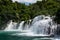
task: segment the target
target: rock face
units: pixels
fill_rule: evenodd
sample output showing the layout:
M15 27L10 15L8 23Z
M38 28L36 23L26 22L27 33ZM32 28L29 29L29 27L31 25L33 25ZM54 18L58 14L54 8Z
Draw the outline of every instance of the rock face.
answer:
M52 28L48 27L48 34L50 34L51 29Z
M60 35L60 24L57 25L57 31L56 29L57 35Z

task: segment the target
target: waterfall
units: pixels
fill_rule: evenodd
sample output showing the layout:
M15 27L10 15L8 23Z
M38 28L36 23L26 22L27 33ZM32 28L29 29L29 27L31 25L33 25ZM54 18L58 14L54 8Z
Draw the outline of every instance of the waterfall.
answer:
M29 23L26 22L25 24L25 21L23 21L20 23L19 24L17 23L12 22L12 19L8 25L7 23L7 28L6 26L5 31L9 30L7 31L9 31L13 30L11 31L16 30L21 31L21 30L31 34L31 33L34 34L42 34L46 35L50 34L54 34L55 31L57 27L56 23L53 22L53 18L52 20L50 16L47 16L41 15L36 17L32 20L29 20ZM18 28L17 26L18 24Z
M16 29L16 27L17 23L13 22L12 21L11 19L9 24L7 24L7 28L6 26L5 31L11 31L15 29Z
M23 30L23 26L24 22L23 20L19 25L18 30Z
M37 16L36 18L33 19L33 22L32 22L31 29L34 33L37 33L37 34L47 34L48 27L50 27L50 25L49 22L53 21L50 19L50 17L46 16L45 18L44 16ZM36 20L35 20L36 19ZM35 21L35 22L34 22Z

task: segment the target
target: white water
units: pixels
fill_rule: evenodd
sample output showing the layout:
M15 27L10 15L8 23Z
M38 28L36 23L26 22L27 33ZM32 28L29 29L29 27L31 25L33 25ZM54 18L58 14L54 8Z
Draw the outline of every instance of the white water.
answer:
M7 28L4 29L7 31L13 31L11 30L16 29L17 23L13 22L12 21L11 19L9 24L7 24Z
M19 25L18 30L23 30L23 26L24 22L23 20Z
M47 17L44 18L39 20L38 19L40 18L37 19L38 21L37 21L33 24L31 26L31 30L34 30L32 31L38 34L47 34L47 31L48 27L52 26L48 23L52 21L48 16L47 18L48 18L50 19L44 19ZM33 20L32 24L34 22Z
M19 23L15 23L11 21L7 26L4 31L19 31L24 32L26 33L20 33L22 34L17 33L20 35L26 35L33 36L31 35L36 36L43 36L41 35L45 36L43 35L47 36L49 31L50 31L49 35L52 34L54 34L54 30L56 30L57 25L54 23L53 22L50 16L46 16L43 15L39 16L38 16L33 19L33 21L29 20L30 21L28 25L28 23L25 23L25 21L23 21L19 24L18 28L16 28L18 24ZM25 25L24 26L24 24L25 24Z

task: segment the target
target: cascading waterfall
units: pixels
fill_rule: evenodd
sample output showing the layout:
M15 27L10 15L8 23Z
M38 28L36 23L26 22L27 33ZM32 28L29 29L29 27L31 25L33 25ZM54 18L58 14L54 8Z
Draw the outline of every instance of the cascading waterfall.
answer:
M19 25L18 30L23 30L23 26L24 22L23 20Z
M11 21L7 26L4 31L9 31L13 30L11 31L15 30L22 31L20 30L24 31L29 34L44 34L42 35L54 34L55 31L53 30L56 30L57 26L52 20L50 16L47 16L42 15L35 17L32 22L30 19L28 24L27 22L26 24L25 21L22 21L21 24L20 22L18 28L16 28L18 24L19 23L15 23ZM24 26L24 22L25 24Z
M49 21L50 23L51 21L52 20L48 17L46 17L44 18L43 16L39 16L33 19L37 19L32 22L33 24L32 23L31 28L33 31L34 32L38 34L47 34L47 30L49 26L50 27ZM49 19L44 19L47 18ZM41 18L40 19L40 17L41 17ZM34 21L35 21L35 22L34 23Z
M16 29L17 23L13 22L12 21L11 19L9 24L7 24L7 28L6 26L5 31L11 31L15 29Z

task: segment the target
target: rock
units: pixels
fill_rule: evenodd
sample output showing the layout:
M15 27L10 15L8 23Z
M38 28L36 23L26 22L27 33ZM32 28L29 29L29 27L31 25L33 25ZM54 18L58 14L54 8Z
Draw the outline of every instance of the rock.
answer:
M59 34L60 36L60 24L58 24L57 27L57 32L56 30L58 36Z
M54 36L53 32L51 35L50 33L50 37L54 37Z

